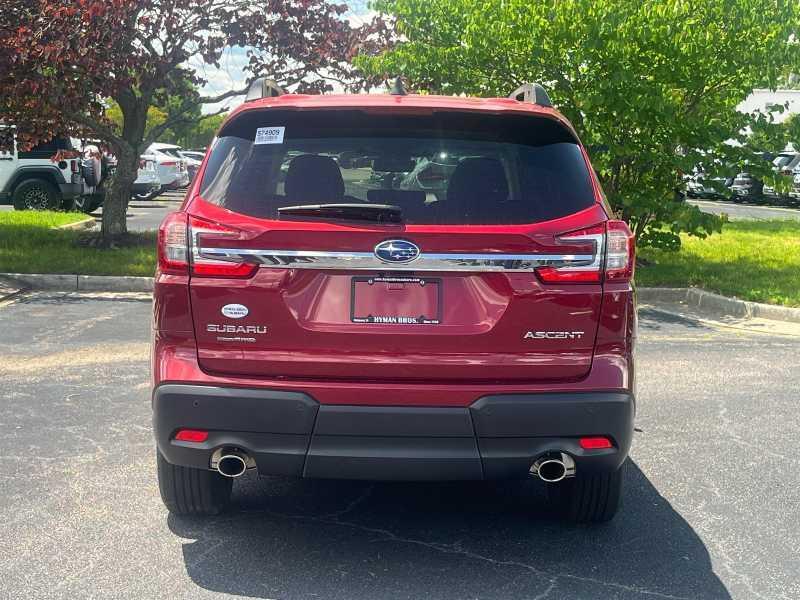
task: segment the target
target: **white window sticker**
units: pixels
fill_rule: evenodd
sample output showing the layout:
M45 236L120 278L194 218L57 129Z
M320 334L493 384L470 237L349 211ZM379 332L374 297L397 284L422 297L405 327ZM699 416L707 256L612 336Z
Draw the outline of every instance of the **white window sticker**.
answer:
M255 145L270 144L283 144L285 127L264 127L262 128L257 128L254 143Z

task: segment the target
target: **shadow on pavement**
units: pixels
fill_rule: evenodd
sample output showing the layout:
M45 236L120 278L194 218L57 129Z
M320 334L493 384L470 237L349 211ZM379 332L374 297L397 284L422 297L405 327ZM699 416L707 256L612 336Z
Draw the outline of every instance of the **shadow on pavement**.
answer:
M676 314L665 312L656 308L640 307L638 311L640 329L649 330L661 330L664 325L678 325L693 329L701 329L712 330L712 328L694 319Z
M79 292L39 291L34 290L18 298L15 303L21 305L27 304L36 306L41 305L80 305L94 303L109 303L117 305L123 303L152 304L152 296L145 292L119 292L83 291Z
M547 513L542 486L536 482L406 484L247 478L235 485L232 513L209 520L168 517L169 528L184 540L183 549L186 572L201 588L236 595L280 599L435 598L604 598L731 598L713 571L706 547L688 523L663 498L634 463L627 466L623 507L613 522L599 526L578 526L561 523Z

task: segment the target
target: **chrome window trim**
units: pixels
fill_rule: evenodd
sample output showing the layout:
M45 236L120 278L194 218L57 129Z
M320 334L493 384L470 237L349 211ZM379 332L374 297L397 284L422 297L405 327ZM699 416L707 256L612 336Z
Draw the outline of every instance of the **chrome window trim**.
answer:
M528 272L536 268L546 266L585 269L595 269L599 267L602 253L586 254L515 254L493 253L420 253L416 259L407 263L388 263L382 261L370 252L312 251L197 247L196 243L193 248L193 259L197 259L227 262L255 262L264 268L342 270L401 271L436 271L440 272L471 271Z

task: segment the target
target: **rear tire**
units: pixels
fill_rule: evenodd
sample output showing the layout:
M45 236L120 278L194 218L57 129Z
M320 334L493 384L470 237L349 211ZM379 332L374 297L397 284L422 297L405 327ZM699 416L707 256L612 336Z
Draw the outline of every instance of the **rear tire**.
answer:
M14 190L12 198L15 210L56 210L62 207L63 200L60 193L56 187L48 181L43 179L27 179L18 185Z
M583 474L579 471L576 477L567 479L555 484L547 484L548 501L563 519L577 523L600 523L610 521L617 513L621 497L624 462L622 467L610 472Z
M155 192L149 192L141 194L136 193L132 194L132 198L139 201L150 201L156 198L160 194L160 190Z
M172 465L157 451L157 463L159 488L162 500L170 513L177 515L204 516L211 516L221 514L229 505L232 487L232 480L210 470L198 469Z

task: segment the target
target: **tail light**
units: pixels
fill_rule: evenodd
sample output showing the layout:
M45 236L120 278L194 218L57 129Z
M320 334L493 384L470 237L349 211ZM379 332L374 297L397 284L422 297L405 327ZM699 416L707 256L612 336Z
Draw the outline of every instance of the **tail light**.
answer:
M79 171L79 163L77 160L73 159L74 160L70 160L70 165L72 174L73 173L78 173Z
M189 229L191 233L192 249L192 267L191 272L193 276L236 278L250 278L258 268L257 264L242 262L225 261L204 257L202 253L203 244L205 240L218 240L222 238L225 242L229 242L233 239L238 239L242 236L240 231L212 222L189 216Z
M633 278L635 263L635 238L625 221L613 220L606 223L607 229L605 271L605 280L622 281L628 281Z
M212 222L188 216L184 213L176 212L168 215L161 224L158 234L158 260L159 272L167 274L186 275L191 272L191 276L208 277L247 278L253 275L259 266L253 263L222 261L204 257L201 252L203 240L222 238L226 240L239 238L241 232Z
M560 235L556 238L559 242L573 246L586 248L585 254L581 252L581 256L586 255L585 264L578 266L574 265L561 267L549 266L538 268L537 272L541 280L546 283L600 283L602 279L603 264L602 260L605 242L605 223L593 227Z
M161 165L165 167L174 167L178 166L178 162L174 161L166 161L161 163Z
M187 217L185 213L174 212L167 215L159 227L157 248L158 256L158 268L161 273L169 274L184 275L188 274L188 250Z
M584 264L559 267L555 266L539 267L536 272L543 283L601 283L605 277L605 281L628 281L633 278L635 254L634 237L626 223L618 220L612 220L605 223L589 228L560 235L556 238L559 242L577 247L586 246L586 251Z
M145 161L141 159L139 161L139 169L144 169L146 165L146 161Z

